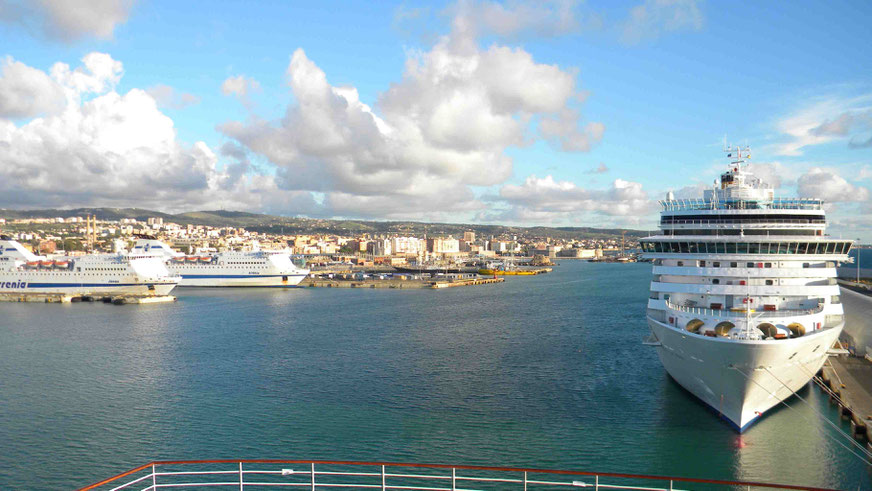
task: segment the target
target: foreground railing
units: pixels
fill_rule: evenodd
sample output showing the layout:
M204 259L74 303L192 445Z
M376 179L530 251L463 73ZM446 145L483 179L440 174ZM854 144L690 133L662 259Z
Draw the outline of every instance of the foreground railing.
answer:
M80 491L134 489L144 491L164 489L201 488L226 488L242 490L254 488L281 487L306 488L310 490L332 488L437 491L509 489L554 489L568 487L655 491L679 490L675 485L697 489L702 486L712 489L782 489L825 490L826 488L743 481L733 481L649 475L481 466L460 466L386 462L324 461L252 459L248 460L219 460L155 461L80 489Z

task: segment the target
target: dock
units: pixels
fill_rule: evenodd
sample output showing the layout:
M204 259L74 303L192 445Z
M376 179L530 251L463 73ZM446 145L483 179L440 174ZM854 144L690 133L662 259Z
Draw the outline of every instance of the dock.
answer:
M441 281L433 282L431 288L438 289L465 286L471 286L506 282L505 279L500 277L494 278L485 278L465 279L450 281Z
M859 441L866 440L868 449L872 452L872 443L869 439L872 434L869 429L872 425L872 362L864 358L845 356L831 356L823 368L820 377L824 385L830 389L829 394L830 402L839 406L841 419L850 420L852 436Z
M868 349L872 343L872 299L871 292L862 285L849 281L839 280L841 288L841 300L845 310L846 324L840 340L841 345L851 354L830 356L815 381L827 394L831 403L838 406L841 418L850 421L852 437L861 441L865 440L868 449L872 451L872 376L872 352Z
M89 295L57 293L46 293L16 292L14 293L4 293L0 294L0 302L60 303L100 302L107 303L111 303L115 305L132 304L144 304L173 302L178 299L172 295L107 295L101 294Z
M338 279L308 278L299 284L302 286L318 288L378 288L401 289L438 289L465 286L473 286L505 282L505 278L496 278L488 277L484 278L458 279L454 280L429 280L411 279L407 280L389 279L346 280Z

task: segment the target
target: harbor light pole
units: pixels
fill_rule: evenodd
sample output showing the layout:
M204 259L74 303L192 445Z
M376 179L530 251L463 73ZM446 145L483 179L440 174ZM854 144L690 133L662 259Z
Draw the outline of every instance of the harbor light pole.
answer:
M860 238L857 238L857 245L856 249L857 255L856 259L857 265L857 282L859 285L860 281L860 248L859 246L860 242Z

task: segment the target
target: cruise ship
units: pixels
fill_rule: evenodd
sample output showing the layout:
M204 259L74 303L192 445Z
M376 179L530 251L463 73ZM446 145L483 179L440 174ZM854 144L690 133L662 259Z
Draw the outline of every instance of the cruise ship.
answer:
M295 266L287 253L279 251L229 251L211 254L186 255L174 250L168 245L152 236L139 235L131 252L132 256L141 256L158 257L165 261L168 270L181 276L180 286L213 287L292 287L297 285L308 275L309 271Z
M671 191L661 203L660 233L641 240L643 256L653 261L653 275L647 309L647 321L653 334L645 343L654 346L664 367L674 380L708 405L741 433L770 409L805 385L821 368L845 324L836 276L838 262L847 262L852 241L836 239L825 235L826 219L822 199L775 198L773 188L748 172L748 147L728 149L729 167L711 189L704 190L702 199L676 199Z
M0 236L0 293L57 293L75 295L167 295L180 281L179 277L170 273L162 261L152 257L135 258L124 255L97 254L49 259L45 256L35 255L16 241L6 236Z

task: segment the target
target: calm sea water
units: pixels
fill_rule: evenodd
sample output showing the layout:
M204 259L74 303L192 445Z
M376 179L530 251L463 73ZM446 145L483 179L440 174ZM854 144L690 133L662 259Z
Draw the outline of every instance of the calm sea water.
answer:
M811 405L794 398L740 436L666 376L653 350L640 343L649 331L643 319L650 275L650 264L620 265L565 261L550 275L510 279L505 284L435 291L350 289L238 290L180 289L178 303L146 306L0 304L0 488L65 489L92 482L154 459L269 458L406 461L522 466L784 482L852 489L872 489L870 469L832 439L833 429L814 414L818 411L847 431L818 389L810 386L800 393Z

